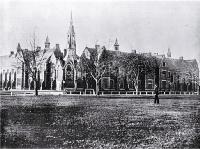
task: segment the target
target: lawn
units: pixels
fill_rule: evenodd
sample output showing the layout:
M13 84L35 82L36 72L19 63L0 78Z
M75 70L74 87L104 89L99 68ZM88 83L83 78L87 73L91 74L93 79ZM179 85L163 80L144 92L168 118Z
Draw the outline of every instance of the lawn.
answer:
M89 97L91 98L81 97L51 96L41 96L39 97L1 97L1 147L5 147L10 148L14 147L21 148L102 148L173 148L200 148L200 100L191 98L181 99L160 99L160 104L158 105L153 104L153 99L112 99Z

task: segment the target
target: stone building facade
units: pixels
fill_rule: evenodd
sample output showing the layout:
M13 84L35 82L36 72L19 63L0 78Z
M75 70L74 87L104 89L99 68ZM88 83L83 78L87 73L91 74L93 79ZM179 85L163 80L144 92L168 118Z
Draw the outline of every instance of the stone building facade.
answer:
M94 48L85 47L81 56L79 57L76 53L76 39L72 16L71 17L70 24L67 36L67 47L62 51L57 43L52 49L49 38L47 35L44 45L44 49L40 50L45 52L44 56L45 60L38 70L37 76L39 81L38 86L38 90L79 90L92 89L96 90L95 79L87 74L90 74L83 69L82 59L89 59L91 66L96 66L98 61L105 52L110 61L106 63L105 72L99 79L98 84L100 91L104 91L135 90L134 81L126 73L124 68L120 64L119 59L131 54L121 50L117 38L113 45L113 49L106 49L106 47L96 44ZM155 83L159 85L161 91L197 91L199 78L199 68L196 60L184 60L182 56L178 59L172 59L170 49L168 49L167 58L165 55L161 55L149 53L139 53L144 56L149 57L155 57L158 59L159 65L157 73L146 74L144 73L140 73L138 81L139 91L149 90L153 90ZM31 76L27 71L26 67L22 62L19 66L19 61L16 57L16 54L12 51L10 55L0 56L0 90L34 90L34 83ZM20 44L17 45L17 50L21 48ZM137 54L135 49L132 53Z

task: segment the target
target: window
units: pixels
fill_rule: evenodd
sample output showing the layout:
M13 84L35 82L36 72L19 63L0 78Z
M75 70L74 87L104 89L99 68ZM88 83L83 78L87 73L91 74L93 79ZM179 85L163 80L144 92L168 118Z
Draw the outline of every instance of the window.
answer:
M171 76L170 81L173 82L173 75L171 73Z
M168 78L170 78L171 74L170 70L168 73Z
M163 61L163 67L167 66L166 65L165 61L164 63Z
M69 64L67 67L67 71L71 71L71 68Z
M162 80L162 84L161 88L164 89L166 89L166 80Z
M109 87L109 79L107 77L103 77L105 78L102 78L102 88L104 89L108 89Z
M166 70L163 70L162 72L162 76L165 77L166 77Z
M120 87L119 85L120 89L124 89L124 80L121 80L120 83Z
M112 78L110 81L110 88L113 89L114 89L114 80Z
M147 86L148 89L153 89L153 80L152 79L148 79Z
M134 81L130 81L129 84L129 89L134 89Z

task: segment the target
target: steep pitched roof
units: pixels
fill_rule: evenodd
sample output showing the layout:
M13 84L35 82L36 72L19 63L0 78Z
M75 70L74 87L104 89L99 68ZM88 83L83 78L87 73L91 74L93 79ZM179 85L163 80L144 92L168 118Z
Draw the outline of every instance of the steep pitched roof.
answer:
M14 56L4 55L5 56L0 56L0 68L2 69L6 69L15 68L17 65L17 60Z
M199 76L199 70L197 62L195 59L191 60L176 59L170 58L164 58L163 60L167 63L167 67L170 69L175 70L180 73L185 74L196 74L194 75Z

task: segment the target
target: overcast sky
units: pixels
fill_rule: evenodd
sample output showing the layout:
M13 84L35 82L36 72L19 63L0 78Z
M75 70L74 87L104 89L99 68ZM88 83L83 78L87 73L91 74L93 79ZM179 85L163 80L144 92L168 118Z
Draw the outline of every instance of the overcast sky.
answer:
M45 38L48 34L52 47L54 47L56 43L59 43L62 50L66 48L67 40L67 34L70 18L70 13L72 10L73 16L73 20L76 34L77 50L78 55L81 54L86 45L93 48L96 42L107 47L111 47L117 37L121 51L130 51L135 48L138 52L157 52L161 54L166 54L168 47L172 50L172 57L178 58L178 57L182 56L186 59L191 59L195 58L200 60L200 2L172 2L168 1L166 2L150 1L146 2L128 1L85 1L81 2L81 1L41 0L1 0L0 3L0 55L8 54L12 50L16 50L17 42L21 43L22 48L30 48L27 42L35 29L41 47L44 47Z

